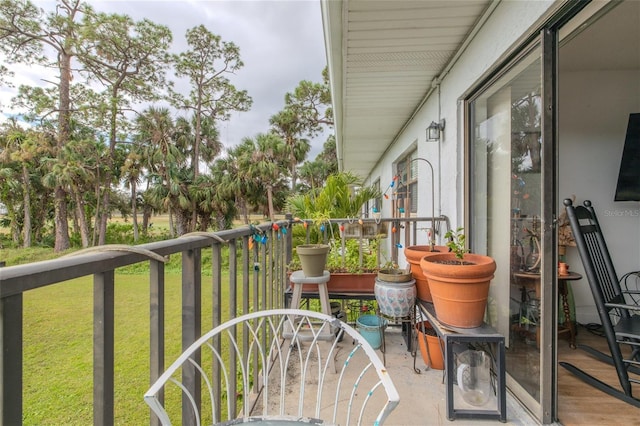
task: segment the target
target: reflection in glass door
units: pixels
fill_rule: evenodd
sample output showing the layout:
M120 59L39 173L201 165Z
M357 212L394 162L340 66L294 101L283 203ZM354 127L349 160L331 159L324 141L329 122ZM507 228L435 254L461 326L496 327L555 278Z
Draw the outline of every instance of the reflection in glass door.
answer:
M541 238L542 188L541 77L540 47L534 47L505 73L482 91L470 102L471 122L471 147L470 223L472 251L493 256L498 266L492 285L489 309L490 321L507 339L507 373L536 403L540 404L541 374L540 334L541 286L540 274L541 256L540 244Z

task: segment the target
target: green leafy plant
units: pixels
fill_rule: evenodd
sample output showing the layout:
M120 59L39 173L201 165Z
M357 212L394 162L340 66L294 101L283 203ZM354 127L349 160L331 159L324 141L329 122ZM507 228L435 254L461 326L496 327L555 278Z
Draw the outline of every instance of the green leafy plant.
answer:
M370 240L367 247L363 248L362 261L360 258L360 252L359 241L356 239L350 239L345 241L345 249L343 253L341 244L332 244L327 259L326 269L331 272L350 273L360 273L375 272L380 269L396 267L393 263L389 261L384 262L382 266L378 263L382 262L377 256L379 240ZM294 256L292 260L287 266L290 271L300 270L301 266L298 256Z
M355 218L359 216L362 208L366 202L380 196L380 190L373 186L364 186L362 180L354 174L349 172L338 172L329 176L326 182L322 188L315 188L308 192L291 196L287 200L287 209L295 217L305 220L312 220L314 226L311 230L311 241L321 242L323 232L319 229L324 226L330 235L338 235L338 228L337 224L330 225L328 220L342 218Z
M445 245L454 253L456 258L462 261L465 253L469 252L469 250L465 248L465 242L466 238L463 232L464 228L459 226L456 230L451 229L445 234L445 238L449 240Z

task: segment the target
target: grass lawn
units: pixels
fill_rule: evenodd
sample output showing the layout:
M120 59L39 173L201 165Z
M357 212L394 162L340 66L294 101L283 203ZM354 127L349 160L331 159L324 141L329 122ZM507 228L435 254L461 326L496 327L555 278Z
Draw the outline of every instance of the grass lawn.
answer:
M93 423L93 351L92 347L93 331L93 277L87 277L24 293L24 425L86 425ZM149 386L149 302L148 275L116 275L115 308L115 423L122 425L149 424L149 411L142 396ZM180 353L181 301L179 274L166 274L166 357L165 366L170 365ZM203 331L211 328L211 294L209 281L203 278ZM223 317L229 314L227 305Z

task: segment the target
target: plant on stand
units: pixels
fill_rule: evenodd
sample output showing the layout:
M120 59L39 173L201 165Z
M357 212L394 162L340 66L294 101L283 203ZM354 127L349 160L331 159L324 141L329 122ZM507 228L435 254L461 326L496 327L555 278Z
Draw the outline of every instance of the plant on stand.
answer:
M310 220L313 225L313 229L304 229L309 232L309 237L315 237L320 244L328 241L331 248L327 267L333 273L335 267L352 272L361 271L371 267L371 259L377 260L377 250L371 247L371 240L367 240L369 244L363 248L361 244L357 244L362 240L348 240L342 245L340 241L340 225L331 223L331 219L347 219L356 222L366 202L379 196L381 191L373 186L364 186L361 180L354 174L347 172L339 172L329 176L324 186L320 188L313 189L307 193L294 195L287 200L287 208L294 216L304 221ZM294 230L294 246L299 255L299 246L306 244L300 240L306 240L307 235ZM354 258L363 260L355 265Z
M479 327L483 322L488 296L490 283L493 278L496 267L495 261L489 256L470 253L466 246L466 238L463 232L463 228L459 227L455 230L448 231L445 237L449 239L447 246L452 252L434 254L424 257L421 261L421 267L428 281L437 318L444 324L454 327L463 328L472 328Z

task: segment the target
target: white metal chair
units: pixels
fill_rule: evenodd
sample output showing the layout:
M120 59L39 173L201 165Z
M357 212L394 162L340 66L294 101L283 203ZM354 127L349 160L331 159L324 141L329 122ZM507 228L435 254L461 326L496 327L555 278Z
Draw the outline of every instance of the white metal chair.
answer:
M370 424L381 425L399 402L397 390L377 354L368 342L351 326L329 315L300 309L278 309L250 313L229 321L209 331L187 349L161 376L145 394L144 399L163 425L171 425L171 419L180 419L184 425L217 424L235 424L252 421L271 425L273 421L296 423L333 424ZM328 330L337 335L329 345L325 338ZM332 358L336 358L337 372L331 369Z

